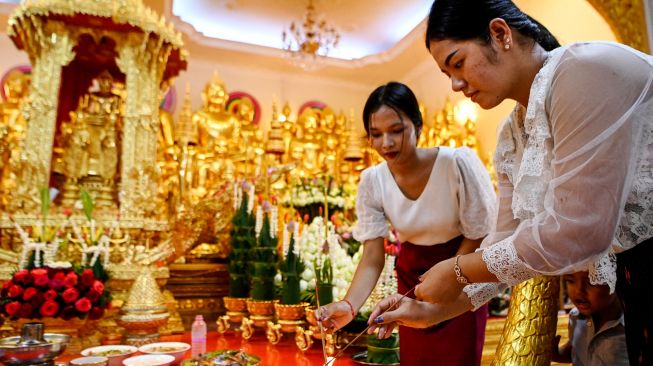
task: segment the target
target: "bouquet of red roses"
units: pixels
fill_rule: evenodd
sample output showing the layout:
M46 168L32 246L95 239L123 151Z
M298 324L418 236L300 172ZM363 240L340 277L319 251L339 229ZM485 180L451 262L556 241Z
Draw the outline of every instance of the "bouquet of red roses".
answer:
M101 266L95 266L90 268L44 268L22 269L14 273L11 280L5 283L0 291L0 313L12 319L25 318L60 317L67 320L76 317L80 318L99 319L110 304L110 295L104 284L107 278L106 274Z

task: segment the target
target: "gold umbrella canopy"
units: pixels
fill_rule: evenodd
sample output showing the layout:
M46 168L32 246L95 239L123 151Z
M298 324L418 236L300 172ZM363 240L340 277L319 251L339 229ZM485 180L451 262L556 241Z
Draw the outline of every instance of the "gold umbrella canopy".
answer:
M16 10L9 19L7 33L17 47L27 52L32 61L40 53L39 38L44 35L43 31L49 20L63 22L67 27L85 30L100 29L124 34L135 33L142 33L164 44L168 44L170 51L161 81L165 82L187 68L188 53L183 48L183 40L181 34L175 30L171 23L166 22L165 18L143 4L141 0L25 0ZM57 40L52 38L53 44Z

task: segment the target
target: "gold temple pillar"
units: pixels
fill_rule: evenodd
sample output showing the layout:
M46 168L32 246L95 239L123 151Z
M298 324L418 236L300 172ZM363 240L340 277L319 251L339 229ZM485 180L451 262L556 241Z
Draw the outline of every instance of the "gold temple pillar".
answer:
M10 23L10 31L15 26L19 26L21 30L13 35L29 52L30 60L33 64L32 79L29 96L22 108L27 123L26 136L20 154L19 173L17 177L17 191L10 205L14 211L27 213L35 210L39 207L38 194L38 187L48 187L51 170L52 151L56 126L59 91L61 80L62 68L73 60L74 56L73 48L74 43L62 22L52 21L44 25L39 18L21 18L20 25Z
M116 62L121 71L126 75L126 88L121 165L121 191L120 213L125 219L154 216L157 208L157 185L158 179L156 158L160 87L172 45L164 43L148 34L136 34L132 33L121 47Z

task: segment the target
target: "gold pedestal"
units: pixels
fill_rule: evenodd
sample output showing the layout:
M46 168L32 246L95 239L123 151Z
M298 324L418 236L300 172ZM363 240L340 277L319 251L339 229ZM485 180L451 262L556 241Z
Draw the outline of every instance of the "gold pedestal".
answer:
M316 306L305 306L306 321L309 323L308 330L301 326L298 326L295 331L295 342L298 348L303 352L307 351L313 344L315 340L322 342L322 333L317 324L317 319L315 315ZM330 333L325 333L325 347L327 355L331 356L335 354L335 335Z
M218 332L223 333L229 330L240 330L240 326L242 322L242 319L248 315L247 308L247 298L240 298L224 297L223 299L224 305L227 310L226 315L219 317L216 323Z

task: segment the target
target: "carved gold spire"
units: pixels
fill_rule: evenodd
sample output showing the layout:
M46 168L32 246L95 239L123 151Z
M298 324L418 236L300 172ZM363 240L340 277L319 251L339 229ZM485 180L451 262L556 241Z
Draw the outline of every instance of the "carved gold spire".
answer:
M122 309L125 313L147 311L165 311L166 307L164 298L155 279L149 266L144 266L131 288L126 302Z
M183 146L191 144L196 144L198 139L198 131L197 126L192 119L192 110L190 90L190 86L188 82L186 86L184 99L177 126L178 130L178 142Z
M268 140L266 146L266 153L277 155L281 155L285 153L285 146L283 132L283 127L281 124L275 103L273 103L272 109L273 109L272 113L273 117L270 129L268 133Z
M362 137L356 130L354 123L354 116L352 110L350 117L349 123L350 127L349 136L348 135L347 146L344 155L344 159L347 161L359 161L363 159L364 155L362 141Z

